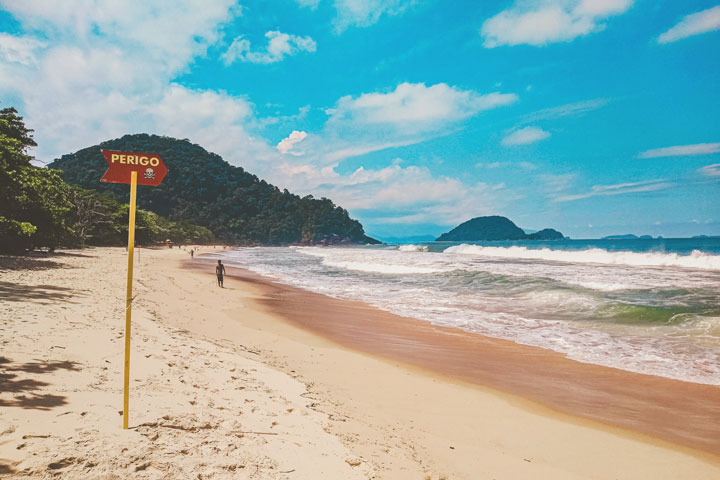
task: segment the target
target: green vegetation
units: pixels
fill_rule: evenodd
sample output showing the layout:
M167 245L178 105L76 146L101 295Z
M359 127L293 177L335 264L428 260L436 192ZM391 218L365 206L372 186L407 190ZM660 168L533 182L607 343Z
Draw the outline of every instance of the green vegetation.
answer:
M121 203L110 197L88 190L73 186L71 193L72 201L75 207L73 214L73 229L77 237L77 243L95 245L121 245L127 242L129 206ZM149 244L169 240L174 243L179 244L185 243L204 244L215 242L215 238L208 229L185 222L172 222L152 212L138 209L136 213L136 229L135 236L137 244Z
M437 241L476 241L517 240L547 240L564 239L563 234L553 229L544 229L538 232L531 234L527 234L509 219L501 216L488 216L484 217L477 217L463 223L446 233L437 238Z
M32 138L32 131L26 128L22 119L14 108L0 109L0 249L7 252L19 253L34 247L56 248L71 232L69 225L72 206L69 200L69 186L62 181L58 171L33 167L30 163L32 158L25 152L28 148L36 145Z
M369 243L377 242L365 236L362 224L350 218L347 211L326 198L316 199L311 196L301 197L281 190L239 167L231 166L219 156L185 140L146 134L136 134L105 142L62 157L50 165L62 171L62 178L69 183L100 192L124 202L129 198L127 185L98 183L108 166L99 150L104 149L153 153L161 156L170 171L159 187L138 187L138 204L143 208L176 221L188 222L206 227L218 238L225 242L237 244L263 244L270 245L293 244Z
M121 245L127 242L128 207L109 197L69 185L62 180L58 170L34 167L30 163L32 157L27 154L27 149L37 145L32 138L32 130L26 128L22 118L14 108L0 109L0 252L17 254L36 248L46 248L52 251L59 246L106 245ZM153 213L140 210L137 214L137 243L151 243L168 239L176 243L210 243L215 239L208 229L184 222L172 222Z

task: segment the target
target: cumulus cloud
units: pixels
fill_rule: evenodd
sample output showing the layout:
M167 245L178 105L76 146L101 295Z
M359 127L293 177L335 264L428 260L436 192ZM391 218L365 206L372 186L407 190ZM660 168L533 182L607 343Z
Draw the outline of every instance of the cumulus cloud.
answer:
M250 168L261 165L278 154L264 140L253 137L247 128L253 119L252 106L244 99L232 96L226 93L207 90L190 89L176 84L172 84L164 90L162 96L157 102L144 106L139 117L144 118L147 124L142 131L148 131L180 138L187 138L220 155L233 164L240 164Z
M656 180L608 185L596 185L591 187L590 191L580 194L562 195L553 199L557 202L565 202L599 196L605 196L622 195L632 193L658 191L667 189L673 187L673 183L658 179Z
M135 2L131 5L113 0L81 0L77 2L49 2L42 0L3 0L3 9L20 21L25 29L37 31L42 37L48 37L50 45L71 40L79 45L91 45L96 48L103 46L116 46L126 49L133 49L139 58L151 58L155 67L174 72L185 67L194 56L204 54L209 46L215 44L221 36L218 27L240 13L233 0L221 0L210 2L203 0L179 0L172 2Z
M657 41L662 44L673 42L692 36L720 29L720 6L716 6L711 8L685 16L680 22L659 36Z
M551 134L538 127L529 126L518 130L516 130L504 137L501 141L502 145L509 146L524 145L534 143L548 138Z
M263 64L275 63L283 60L286 56L290 56L302 52L316 52L316 42L309 36L304 37L283 33L279 31L268 31L265 35L268 40L268 45L264 50L256 51L252 51L250 41L241 36L234 39L228 50L220 56L226 66L238 61Z
M36 51L41 48L46 46L46 43L30 37L20 37L0 32L0 61L23 64L21 65L28 65L36 63Z
M524 44L539 46L557 42L568 42L578 37L605 29L605 20L612 16L621 14L628 10L634 0L516 0L514 5L490 18L484 22L480 32L484 39L484 47L491 48L506 45L510 46Z
M702 174L706 176L713 177L720 177L720 164L711 164L700 168L698 171Z
M278 143L277 148L282 154L293 153L291 151L296 144L302 141L307 137L307 132L301 131L293 130L289 136Z
M367 93L355 98L348 96L340 98L335 108L327 111L331 115L330 122L349 121L362 124L391 125L402 128L421 130L456 121L472 116L482 111L512 104L518 100L517 95L495 92L483 95L473 91L460 89L441 83L428 87L422 83L401 83L390 93Z
M39 145L34 154L41 160L48 161L62 154L127 133L146 132L188 138L224 155L264 158L274 150L248 133L248 125L252 123L252 107L245 99L220 92L196 90L173 84L171 80L197 56L204 54L208 46L218 41L221 27L236 14L231 1L207 3L199 0L180 0L172 4L151 5L140 3L129 8L112 1L99 1L81 8L68 2L45 2L25 0L4 2L4 6L21 24L25 33L17 36L21 45L37 45L34 39L42 37L46 44L32 50L32 56L20 55L21 63L0 62L0 96L21 99L23 115L35 133Z
M663 157L686 156L711 154L720 152L720 143L700 143L702 144L697 144L674 146L648 150L638 154L638 158L656 158Z
M339 175L333 166L319 167L307 163L297 164L286 162L278 165L273 169L280 183L288 185L297 193L327 196L346 208L362 213L383 210L384 216L372 220L375 225L402 224L426 222L448 225L467 219L468 211L479 215L490 214L518 197L517 193L505 188L504 184L467 183L455 178L442 175L434 175L427 167L411 166L403 167L398 163L379 169L367 169L361 166L348 175ZM284 174L285 180L279 180Z

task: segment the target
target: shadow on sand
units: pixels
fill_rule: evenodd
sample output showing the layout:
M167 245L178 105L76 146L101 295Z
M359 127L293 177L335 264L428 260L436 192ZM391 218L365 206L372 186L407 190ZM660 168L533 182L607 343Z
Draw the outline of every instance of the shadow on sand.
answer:
M92 258L93 255L81 253L78 251L71 252L67 251L48 253L50 252L39 252L31 252L26 255L0 255L0 271L7 270L15 270L19 271L26 270L36 271L41 270L46 270L58 268L77 268L55 260L54 259L60 260L65 257L73 257Z
M50 361L46 362L38 361L19 364L15 364L10 360L4 357L0 357L0 407L18 407L27 409L46 410L67 404L66 397L52 394L39 394L34 392L49 385L48 383L28 378L19 378L18 372L34 374L41 374L50 373L60 370L78 371L79 367L76 362L64 361ZM7 394L17 394L10 398L6 398Z
M36 285L32 286L0 281L0 298L7 301L21 302L22 301L34 301L42 303L48 303L56 301L64 301L72 303L71 299L77 292L78 290L50 285Z
M16 472L14 469L8 465L1 462L0 463L0 475L8 475Z

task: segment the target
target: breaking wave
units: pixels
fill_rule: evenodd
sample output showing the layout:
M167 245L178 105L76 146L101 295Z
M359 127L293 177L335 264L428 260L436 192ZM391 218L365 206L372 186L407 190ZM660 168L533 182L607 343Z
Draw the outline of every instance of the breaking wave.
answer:
M548 248L532 249L522 246L500 247L492 247L464 244L452 246L443 251L447 254L472 255L485 257L514 259L543 260L570 263L593 263L611 265L664 267L677 267L704 270L720 271L720 256L695 250L690 255L682 255L675 253L618 251L613 252L597 248L582 250L552 250Z
M406 245L400 245L398 248L399 251L410 252L427 252L428 250L428 246L423 245L419 245L410 244Z

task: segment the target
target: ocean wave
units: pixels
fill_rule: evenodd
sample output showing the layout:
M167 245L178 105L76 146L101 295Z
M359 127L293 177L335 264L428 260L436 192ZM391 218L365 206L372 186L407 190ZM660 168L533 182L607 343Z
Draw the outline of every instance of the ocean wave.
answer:
M441 272L445 270L429 267L411 266L392 264L386 264L363 262L341 261L328 261L326 260L322 263L327 266L370 273L395 274L427 274Z
M674 253L618 251L614 252L598 248L582 250L554 250L546 248L538 249L530 249L522 246L502 247L490 247L465 244L445 248L444 253L451 254L472 255L484 257L535 260L545 260L569 263L594 263L612 265L641 266L659 267L666 266L706 270L720 271L720 255L715 255L695 250L690 255L681 255Z
M588 246L583 250L555 252L565 256L565 263L556 258L524 261L482 261L467 252L484 247L464 245L464 255L399 250L395 247L379 248L302 247L290 249L265 248L223 252L223 258L284 283L334 297L361 301L397 314L515 342L554 350L578 361L693 382L720 385L720 304L718 295L720 280L716 270L692 270L680 268L657 268L658 261L649 266L636 266L637 260L649 256L667 260L669 256L659 252L631 254L631 265L616 256L632 252L609 252L598 249L601 255L616 257L610 266L587 261ZM518 249L494 247L507 257ZM543 251L522 249L532 254Z
M427 252L428 250L428 246L423 245L419 245L410 244L406 245L400 245L398 248L399 251L410 252Z

